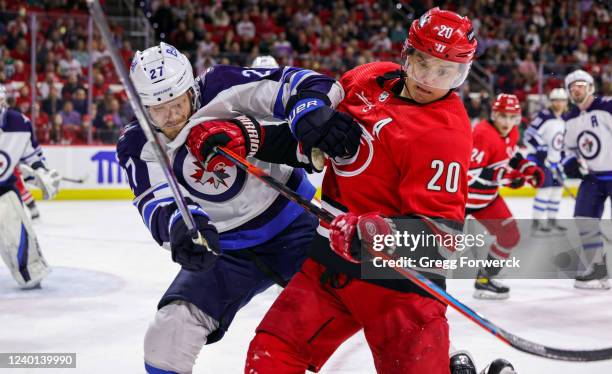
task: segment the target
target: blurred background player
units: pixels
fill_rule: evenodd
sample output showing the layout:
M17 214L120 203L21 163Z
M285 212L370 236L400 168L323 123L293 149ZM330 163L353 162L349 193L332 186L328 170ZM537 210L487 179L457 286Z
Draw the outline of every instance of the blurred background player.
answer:
M48 168L44 160L42 150L34 138L32 126L30 120L22 114L6 107L6 93L4 87L0 85L0 255L11 272L13 277L21 288L26 289L39 288L42 280L49 272L49 268L42 254L32 227L31 219L25 211L16 183L17 178L14 173L21 162L26 177L31 177L36 185L41 188L45 199L51 199L57 194L60 180L59 174L54 170Z
M605 201L612 196L612 100L608 97L594 97L595 85L592 76L583 70L576 70L565 77L565 86L571 100L576 106L564 115L566 125L565 148L567 155L563 163L566 174L571 178L581 178L574 213L582 242L585 266L576 277L575 287L589 289L610 289L603 238L599 222L602 217ZM587 166L585 171L581 165Z
M528 159L536 163L546 173L543 185L537 189L533 205L533 215L532 234L536 236L550 234L565 234L566 228L559 225L556 219L563 192L564 175L561 166L565 128L565 122L562 117L567 108L567 94L564 88L555 88L549 93L550 107L537 113L524 134L524 140L529 152Z
M485 119L475 126L473 132L473 145L469 175L470 175L466 213L477 219L496 240L490 247L487 258L503 260L508 258L513 248L518 244L520 237L518 226L504 200L499 194L499 186L506 185L512 188L521 188L526 181L535 187L539 187L544 181L544 172L535 163L524 158L518 151L519 132L517 127L521 118L521 110L518 98L514 95L499 94L492 106L492 123ZM476 279L474 297L482 299L504 299L509 297L509 288L493 278L501 271L500 267L480 268Z
M158 304L158 310L146 333L144 344L145 369L150 373L190 373L202 347L220 340L231 324L237 312L255 296L275 284L285 284L301 266L316 226L316 220L300 207L213 151L215 145L223 145L250 161L306 198L311 200L315 191L302 168L313 170L308 153L297 152L297 141L286 122L288 115L299 129L296 135L307 149L319 148L331 156L351 156L356 152L361 132L350 117L333 110L344 95L336 80L309 70L290 67L271 69L266 71L227 65L216 65L195 78L188 58L174 47L163 42L158 45L136 53L130 68L131 79L165 146L197 227L208 243L207 247L194 243L179 212L168 184L139 125L135 121L128 125L117 146L119 161L129 177L129 184L136 197L134 203L156 242L171 250L172 257L182 268Z

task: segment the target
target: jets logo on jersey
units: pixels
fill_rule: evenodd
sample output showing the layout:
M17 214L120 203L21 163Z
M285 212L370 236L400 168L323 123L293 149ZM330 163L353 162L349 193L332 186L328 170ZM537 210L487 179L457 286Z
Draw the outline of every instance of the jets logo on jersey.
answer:
M246 180L246 173L240 169L223 157L215 157L208 162L204 167L187 151L185 147L181 147L176 156L173 167L179 183L185 187L193 197L212 202L223 202L231 199L237 195L242 189Z
M0 178L3 178L7 173L9 170L11 163L11 161L9 155L5 152L1 150L0 151Z
M561 151L563 147L564 141L564 134L561 132L557 132L553 137L551 144L552 148L558 151Z
M601 143L599 139L593 132L589 131L583 131L578 137L577 142L580 154L587 160L591 160L597 157L600 151L601 147Z

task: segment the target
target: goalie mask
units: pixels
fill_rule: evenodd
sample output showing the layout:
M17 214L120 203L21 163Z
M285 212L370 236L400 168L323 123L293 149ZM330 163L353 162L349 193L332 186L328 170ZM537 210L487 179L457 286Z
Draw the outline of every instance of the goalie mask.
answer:
M135 53L130 69L130 76L143 104L146 108L155 126L161 130L177 131L184 126L193 112L198 109L198 93L191 64L186 56L170 45L162 42L158 45Z
M413 79L421 85L438 89L453 89L458 87L465 81L475 54L477 43L471 22L467 17L462 17L453 12L441 10L437 7L430 10L412 23L402 51L402 59L405 59L404 70L409 78Z

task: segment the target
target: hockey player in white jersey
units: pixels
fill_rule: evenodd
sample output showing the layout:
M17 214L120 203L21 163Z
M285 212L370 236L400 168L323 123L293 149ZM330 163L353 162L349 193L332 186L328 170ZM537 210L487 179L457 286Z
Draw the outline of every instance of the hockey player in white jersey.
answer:
M151 147L137 123L128 124L118 144L118 157L136 197L134 203L156 242L170 249L173 260L183 267L160 301L156 315L145 336L144 347L145 369L150 373L190 373L201 348L222 338L239 309L274 283L283 284L300 268L318 222L302 209L213 151L215 145L225 145L308 199L313 197L315 190L304 174L304 169L313 169L309 156L314 146L333 157L355 155L361 132L351 118L332 109L343 99L343 90L333 79L309 70L290 67L268 68L245 68L217 64L195 79L188 59L173 47L163 42L135 55L130 70L131 78L162 139L177 179L182 188L198 229L208 242L210 249L194 244L178 211L168 185Z
M579 270L574 287L592 289L610 289L603 241L599 221L602 217L605 201L612 196L612 99L594 96L595 88L593 77L583 70L577 70L565 77L565 86L575 107L564 116L566 123L565 148L567 155L563 162L566 175L570 177L582 179L577 196L574 214L582 242L585 268Z
M21 288L26 289L39 288L42 280L49 272L49 268L42 254L29 217L19 196L14 171L21 163L24 176L32 178L35 184L42 189L44 199L51 199L57 194L60 180L59 174L54 170L47 167L42 151L35 138L30 120L22 114L6 107L6 95L4 87L0 85L0 254L15 280Z
M561 118L567 107L567 95L564 88L555 88L549 93L550 107L541 111L536 114L524 134L524 143L527 147L529 153L528 158L544 170L545 178L542 187L536 189L536 194L533 205L533 224L532 229L534 237L549 234L563 234L567 229L559 224L556 219L563 192L564 174L561 168L562 153L565 130L565 121Z

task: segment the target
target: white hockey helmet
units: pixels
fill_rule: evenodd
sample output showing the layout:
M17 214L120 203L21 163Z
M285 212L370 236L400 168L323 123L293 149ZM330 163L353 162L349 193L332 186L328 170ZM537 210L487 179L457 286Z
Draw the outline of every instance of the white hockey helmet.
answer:
M594 80L592 76L584 70L578 69L566 76L565 81L565 89L570 93L570 85L576 82L585 82L588 86L587 93L587 97L594 94L595 89ZM571 100L571 94L570 97Z
M151 47L143 51L136 51L130 67L130 76L144 106L150 106L162 104L175 99L192 88L194 92L193 110L195 110L196 96L198 91L195 86L195 80L191 64L187 57L170 44L162 42L157 46Z
M568 96L566 90L563 88L553 88L549 94L549 100L567 100Z
M254 59L251 65L252 68L279 68L279 65L275 58L269 55L265 55L263 56L259 56Z

